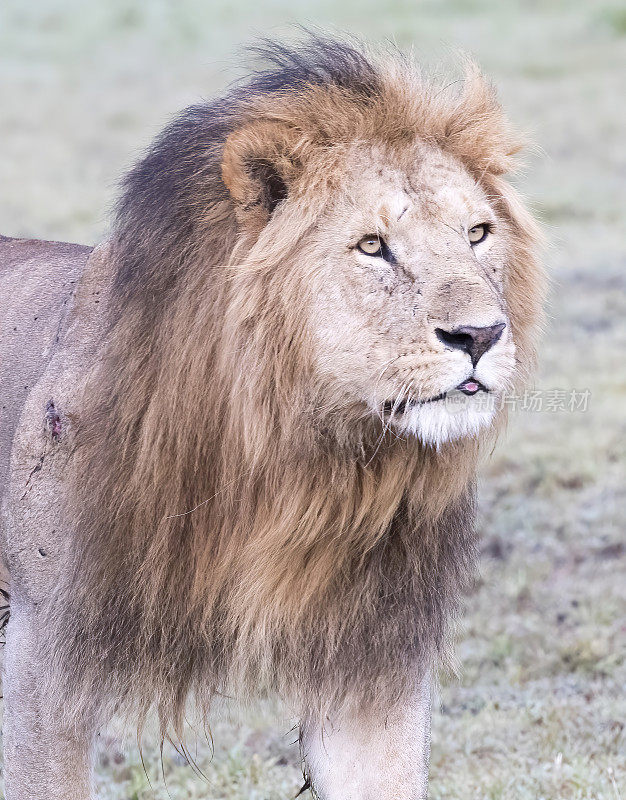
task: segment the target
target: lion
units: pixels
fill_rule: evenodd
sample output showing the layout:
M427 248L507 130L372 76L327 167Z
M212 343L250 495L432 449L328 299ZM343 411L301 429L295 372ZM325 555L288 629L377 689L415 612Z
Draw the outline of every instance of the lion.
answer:
M216 695L280 695L298 717L305 783L323 800L424 798L427 788L433 671L450 657L449 630L476 565L475 480L479 456L492 443L506 416L505 394L527 381L534 364L544 289L537 227L506 178L524 141L510 126L491 86L469 62L462 89L433 85L401 54L314 34L294 47L272 42L261 48L266 66L216 100L188 108L170 124L126 178L110 238L96 247L2 238L1 452L2 540L11 596L4 670L4 771L7 800L85 800L93 796L90 762L95 734L116 714L142 725L155 712L163 735L180 732L191 700L205 718Z

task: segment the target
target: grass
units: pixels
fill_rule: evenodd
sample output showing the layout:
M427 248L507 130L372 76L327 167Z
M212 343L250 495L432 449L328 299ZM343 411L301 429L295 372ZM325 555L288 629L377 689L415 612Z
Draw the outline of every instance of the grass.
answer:
M626 795L626 544L626 424L623 413L626 397L626 230L622 211L626 205L623 82L626 60L625 14L620 2L573 0L343 0L270 0L264 3L153 0L149 3L84 0L4 0L0 9L0 228L2 233L92 242L104 237L117 179L166 120L182 106L217 90L238 73L237 47L257 33L281 34L292 21L338 27L414 47L429 69L452 69L457 48L472 52L492 76L513 119L540 143L519 183L546 226L553 286L537 389L591 390L587 411L515 412L506 436L481 474L482 569L475 589L468 598L458 640L459 676L443 675L434 717L431 792L432 800L619 800ZM277 800L294 796L301 783L293 723L278 706L263 705L237 717L219 716L212 722L215 756L201 735L189 741L209 785L171 748L165 748L162 767L157 744L148 734L143 746L145 773L135 744L113 732L102 737L96 767L101 798L200 798Z

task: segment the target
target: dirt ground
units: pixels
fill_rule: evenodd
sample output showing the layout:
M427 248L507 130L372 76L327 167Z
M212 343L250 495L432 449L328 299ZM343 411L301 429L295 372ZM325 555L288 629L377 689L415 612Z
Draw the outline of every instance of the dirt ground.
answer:
M626 795L626 364L626 165L624 83L626 71L626 7L616 0L327 0L269 0L265 3L194 0L137 2L122 0L1 0L0 17L0 233L92 243L104 237L118 177L176 110L217 90L239 73L236 49L257 34L283 35L291 22L331 26L412 47L427 69L455 77L456 50L472 52L496 84L509 114L537 143L518 182L546 229L552 290L535 394L517 399L507 434L482 472L480 513L483 548L481 572L458 631L458 675L443 675L434 715L430 797L464 800L619 800ZM217 718L212 726L215 756L201 735L189 737L204 778L167 746L161 767L158 745L148 734L143 744L144 771L136 743L113 734L103 736L96 766L102 798L222 798L226 800L276 800L293 797L301 783L295 734L280 708L267 705L231 719Z

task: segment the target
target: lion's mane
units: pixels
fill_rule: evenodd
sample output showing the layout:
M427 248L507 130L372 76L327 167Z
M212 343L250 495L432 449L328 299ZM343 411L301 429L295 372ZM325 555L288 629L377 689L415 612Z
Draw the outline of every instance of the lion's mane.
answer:
M187 109L165 131L127 177L112 239L116 269L109 334L100 367L90 382L76 431L73 562L50 615L51 658L65 678L64 705L101 720L117 708L143 713L155 702L163 726L181 727L186 699L192 693L205 709L216 692L278 691L318 711L356 696L362 703L400 697L416 674L446 652L446 628L474 566L473 483L479 446L473 441L445 444L438 451L390 436L380 447L380 423L360 415L352 420L319 403L309 361L297 282L290 277L290 253L297 239L312 224L333 189L333 163L345 144L361 139L401 148L419 136L454 154L483 183L515 236L515 255L508 267L506 296L521 372L531 364L541 285L534 226L502 178L519 146L489 88L471 66L461 94L428 85L398 53L377 60L351 44L313 37L297 48L268 44L262 53L270 64L218 100ZM234 133L263 120L279 120L302 132L301 160L312 164L310 190L286 219L279 236L261 243L240 232L235 206L223 178L225 144Z

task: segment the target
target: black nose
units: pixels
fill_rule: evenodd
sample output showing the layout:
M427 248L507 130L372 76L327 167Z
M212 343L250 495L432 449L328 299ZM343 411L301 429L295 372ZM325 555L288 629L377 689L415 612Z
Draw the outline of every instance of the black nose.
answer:
M494 325L485 327L462 326L449 331L439 328L434 329L438 339L447 347L461 350L469 354L474 368L479 360L500 338L507 323L501 322Z

